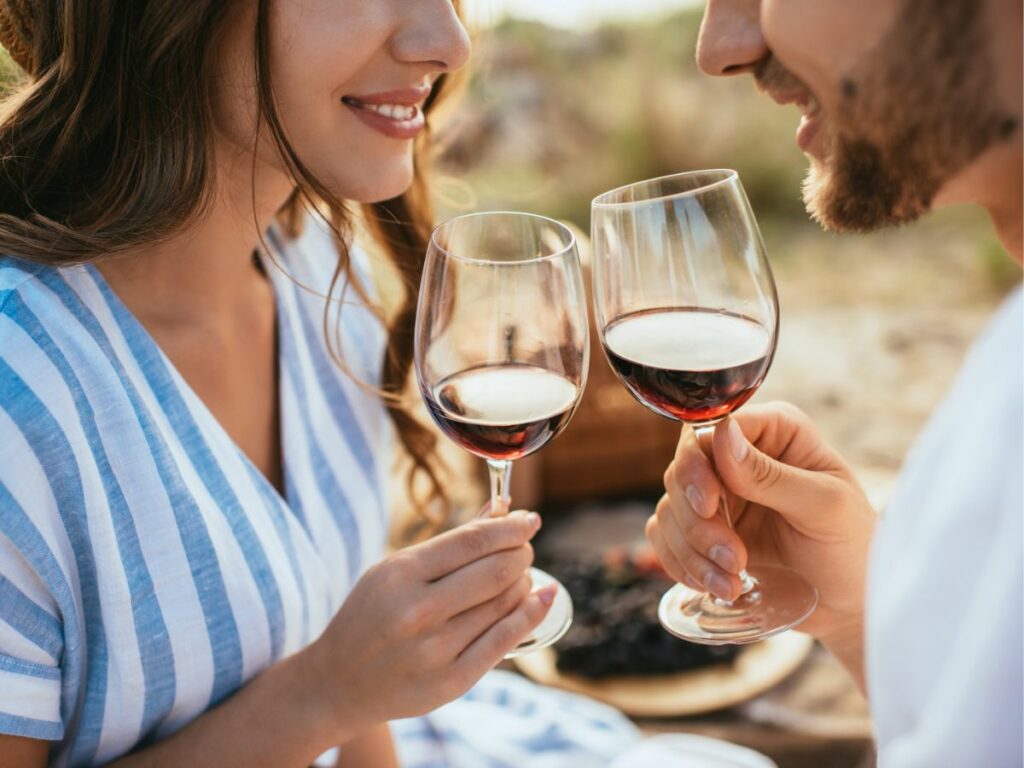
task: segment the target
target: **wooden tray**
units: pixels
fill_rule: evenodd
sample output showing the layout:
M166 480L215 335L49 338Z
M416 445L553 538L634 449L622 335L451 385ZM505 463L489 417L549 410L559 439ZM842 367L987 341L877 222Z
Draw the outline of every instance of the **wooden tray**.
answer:
M554 650L550 648L516 658L515 663L524 674L539 683L583 694L616 707L626 714L635 717L675 717L701 714L742 703L773 687L795 671L809 654L814 644L810 636L795 632L786 632L759 643L744 647L731 665L717 665L697 670L668 675L645 677L620 677L593 681L574 675L561 673L555 665L556 657Z

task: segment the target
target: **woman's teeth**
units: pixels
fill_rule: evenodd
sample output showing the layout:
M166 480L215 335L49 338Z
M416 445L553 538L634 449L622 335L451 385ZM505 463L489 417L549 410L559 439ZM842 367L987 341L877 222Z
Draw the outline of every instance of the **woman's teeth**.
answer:
M414 119L418 113L418 107L395 104L371 104L361 103L353 99L347 99L346 101L356 107L379 114L383 117L397 121L408 121Z

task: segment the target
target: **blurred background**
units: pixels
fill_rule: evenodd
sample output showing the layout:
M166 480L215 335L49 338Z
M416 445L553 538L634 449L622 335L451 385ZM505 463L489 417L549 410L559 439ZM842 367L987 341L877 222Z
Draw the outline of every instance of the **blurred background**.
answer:
M912 227L859 237L824 234L806 215L799 193L807 162L793 141L799 113L757 94L749 77L711 79L698 72L693 57L704 2L695 0L465 0L466 14L476 37L471 79L462 101L444 126L437 192L440 217L471 210L508 209L530 211L565 220L588 232L590 200L601 192L637 180L686 170L727 167L738 170L761 226L778 283L782 313L779 348L772 371L754 401L786 399L807 410L856 468L876 505L882 508L894 477L917 430L948 387L967 346L1004 295L1020 278L1020 271L1002 249L979 208L942 210ZM657 497L660 474L670 455L676 427L649 414L612 379L600 349L595 347L584 407L562 436L537 457L520 462L516 480L524 505L539 506L622 496ZM456 497L471 507L482 494L479 484L466 485L466 457L452 450ZM0 90L15 78L16 68L0 48ZM622 439L593 442L594 431L619 428Z
M808 163L794 142L799 113L756 93L751 78L711 79L698 72L693 56L704 4L698 0L470 0L470 20L478 26L472 76L464 101L444 131L438 193L441 216L473 210L516 209L563 219L588 233L590 201L601 192L635 181L687 170L728 167L738 170L760 224L778 284L781 308L780 341L774 365L753 402L786 399L806 410L853 467L881 513L912 440L951 384L965 351L1007 292L1020 282L1020 270L1001 248L982 210L969 206L941 211L912 226L865 236L825 234L806 214L799 191ZM596 659L682 658L682 643L670 646L652 613L662 586L645 598L641 585L624 587L617 551L642 547L644 523L662 492L662 474L673 454L679 427L644 410L613 377L598 343L592 346L590 376L581 407L563 434L535 455L515 463L512 506L541 509L545 524L537 543L538 557L568 585L579 612L572 631L556 646L558 670L569 671L570 654L590 653ZM688 718L640 720L645 732L680 731L715 736L768 753L781 767L824 766L859 768L874 765L869 716L863 698L831 657L818 647L793 675L771 661L751 660L753 669L790 674L784 683L750 687L725 710L716 705L675 712ZM452 465L452 492L468 517L486 497L483 464L441 439ZM641 698L646 702L699 692L697 680L665 677ZM635 716L644 714L612 696L616 682L578 689L610 701ZM719 693L743 677L741 658L708 685ZM526 674L550 684L575 686L578 680L524 666Z
M464 99L442 131L437 194L440 217L473 210L508 209L535 212L570 222L580 233L584 260L591 199L603 191L634 181L687 170L728 167L738 170L761 226L781 297L781 334L773 369L753 401L787 399L807 411L850 462L880 511L914 436L947 389L968 346L1005 294L1020 281L1020 270L1002 250L980 210L965 207L940 212L911 227L858 237L828 235L807 219L799 192L807 163L793 141L799 114L757 94L749 77L715 81L698 73L693 56L704 3L688 0L469 0L468 17L476 32L473 72ZM652 614L663 586L638 587L651 595L626 606L621 558L608 567L607 547L642 541L643 522L662 492L661 478L678 438L678 425L648 413L613 377L596 343L583 404L564 433L537 455L515 463L512 505L542 510L545 522L537 551L550 561L605 553L604 564L593 572L568 574L585 585L577 599L577 626L558 648L596 648L597 658L607 659L613 647L625 660L654 657L653 647L677 661L682 658ZM783 663L752 655L748 664L722 667L715 657L685 662L719 669L701 685L671 677L652 684L672 707L689 690L701 705L672 710L690 719L646 721L645 732L687 730L746 744L770 754L782 766L871 766L870 726L863 701L843 672L820 650L784 685L775 684L809 653L809 643ZM487 496L483 463L440 438L449 463L452 493L463 518L473 514ZM402 472L393 473L398 516L413 519ZM591 600L592 584L609 585L609 610ZM584 601L607 621L601 628L581 621ZM16 70L0 49L0 91ZM741 691L729 703L741 707L723 712L722 690ZM533 670L531 676L564 685Z
M439 197L443 216L467 210L518 209L564 219L588 232L590 200L600 192L637 180L691 169L729 167L738 170L761 226L778 283L782 318L779 350L771 373L754 402L786 398L807 411L852 463L880 508L914 435L948 387L968 344L1021 273L998 243L980 209L958 208L939 212L911 227L864 237L824 234L806 215L799 193L807 162L793 140L800 113L757 94L749 77L711 79L698 72L693 57L704 2L689 0L469 0L468 14L477 31L472 80L462 103L444 132ZM601 350L595 347L585 405L563 435L516 471L534 477L522 503L554 506L617 495L656 496L660 474L671 455L673 426L646 413L610 377ZM592 441L596 423L614 430L625 418L635 439Z

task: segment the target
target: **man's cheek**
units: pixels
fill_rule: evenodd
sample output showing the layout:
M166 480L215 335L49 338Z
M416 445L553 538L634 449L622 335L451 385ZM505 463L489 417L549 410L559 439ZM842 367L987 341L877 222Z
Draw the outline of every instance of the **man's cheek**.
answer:
M783 63L810 87L825 105L834 109L841 78L874 51L903 3L898 0L765 0L761 3L761 27L768 46Z

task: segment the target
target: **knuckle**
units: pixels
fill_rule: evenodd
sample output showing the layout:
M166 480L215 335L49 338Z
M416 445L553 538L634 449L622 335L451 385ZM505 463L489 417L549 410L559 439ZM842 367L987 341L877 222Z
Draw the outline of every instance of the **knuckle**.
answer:
M830 512L835 512L840 510L848 504L849 491L846 485L840 481L830 478L826 478L827 481L822 485L821 494L823 501L823 507Z
M655 516L660 520L666 516L671 514L672 510L672 505L668 494L664 494L659 500L655 508Z
M499 599L497 607L499 616L503 617L507 615L518 606L529 593L530 585L528 579L522 578L510 588L505 591Z
M757 485L763 488L770 488L777 484L781 478L782 472L780 465L776 462L772 461L763 454L752 451L755 455L755 459L752 465L751 472L751 477Z
M429 624L434 612L432 605L426 600L421 600L408 606L403 610L396 623L397 634L407 637L413 637L421 633Z
M777 401L776 406L777 410L783 415L794 421L801 423L809 421L809 417L802 409L790 402L786 401Z
M645 533L648 539L652 541L659 537L659 524L656 515L652 515L648 519L645 525Z
M707 529L710 527L709 522L696 516L689 516L682 522L681 529L683 539L692 546L699 548L699 543L707 537Z
M667 491L675 482L676 471L676 462L674 459L668 466L663 474L662 482Z
M536 610L531 608L528 603L524 610L513 612L503 621L498 633L500 646L505 649L515 646L533 624L535 620Z
M435 668L443 666L448 660L449 651L448 644L437 637L429 637L420 644L419 651L420 663L429 668Z
M695 552L691 550L683 559L681 564L689 576L695 580L702 583L705 575L712 567L700 556Z
M375 565L368 570L364 577L369 581L383 581L387 589L397 589L401 583L410 580L413 569L413 558L405 553L399 553Z
M487 552L489 538L487 532L479 522L471 524L464 529L463 536L463 546L465 550L470 556L477 557L481 556Z
M504 559L496 564L494 572L494 579L497 583L502 584L506 583L511 580L511 577L513 573L513 565L508 561Z
M520 548L522 567L524 570L533 564L535 557L535 551L531 544L527 543Z

